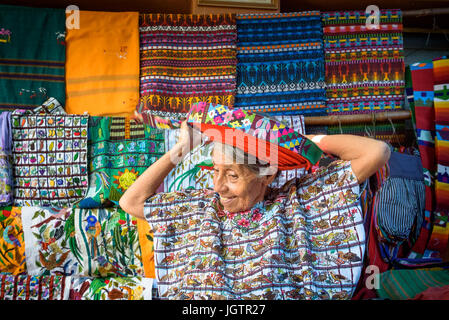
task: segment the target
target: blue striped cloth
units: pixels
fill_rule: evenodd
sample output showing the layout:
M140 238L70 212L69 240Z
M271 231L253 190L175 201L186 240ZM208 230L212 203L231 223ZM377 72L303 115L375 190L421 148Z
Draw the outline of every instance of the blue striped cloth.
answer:
M378 233L381 241L394 246L400 245L405 241L412 240L417 238L424 214L425 198L425 190L423 170L421 162L419 157L396 152L392 152L388 165L389 171L389 175L378 191L376 196L375 207L376 212Z

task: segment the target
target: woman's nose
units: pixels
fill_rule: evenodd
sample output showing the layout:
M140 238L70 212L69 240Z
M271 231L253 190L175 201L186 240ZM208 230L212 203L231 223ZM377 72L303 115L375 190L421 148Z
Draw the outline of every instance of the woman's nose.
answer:
M222 176L217 176L213 179L214 185L214 191L220 193L226 190L226 183L223 178Z

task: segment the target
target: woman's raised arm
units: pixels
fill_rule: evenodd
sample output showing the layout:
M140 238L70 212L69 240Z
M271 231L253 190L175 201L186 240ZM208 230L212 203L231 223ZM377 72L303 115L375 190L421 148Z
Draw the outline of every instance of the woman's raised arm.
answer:
M363 182L383 166L388 160L390 156L390 150L387 144L381 141L370 138L353 135L341 134L335 135L307 135L306 137L313 141L325 152L336 156L343 160L351 161L351 166L354 173L357 178L359 183Z
M193 129L189 127L185 120L181 125L180 137L174 147L166 153L143 172L139 177L126 191L122 196L119 202L120 207L129 214L138 218L144 219L144 214L143 210L145 201L150 197L155 194L157 189L163 182L165 178L169 173L186 154L196 145L201 141L201 137L194 133Z

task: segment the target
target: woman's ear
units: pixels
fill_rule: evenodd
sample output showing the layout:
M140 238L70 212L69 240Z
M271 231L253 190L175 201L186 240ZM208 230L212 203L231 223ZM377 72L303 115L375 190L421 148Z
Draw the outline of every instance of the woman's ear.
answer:
M271 184L275 179L277 176L278 172L279 172L277 167L269 167L268 170L269 170L269 174L264 175L264 177L266 180L266 184L267 186Z

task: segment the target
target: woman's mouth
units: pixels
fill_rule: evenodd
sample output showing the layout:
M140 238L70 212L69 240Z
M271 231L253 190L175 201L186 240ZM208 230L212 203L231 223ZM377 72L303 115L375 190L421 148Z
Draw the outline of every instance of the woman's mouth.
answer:
M232 202L236 197L235 196L231 197L224 197L220 196L220 202L223 203L221 204L225 206Z

